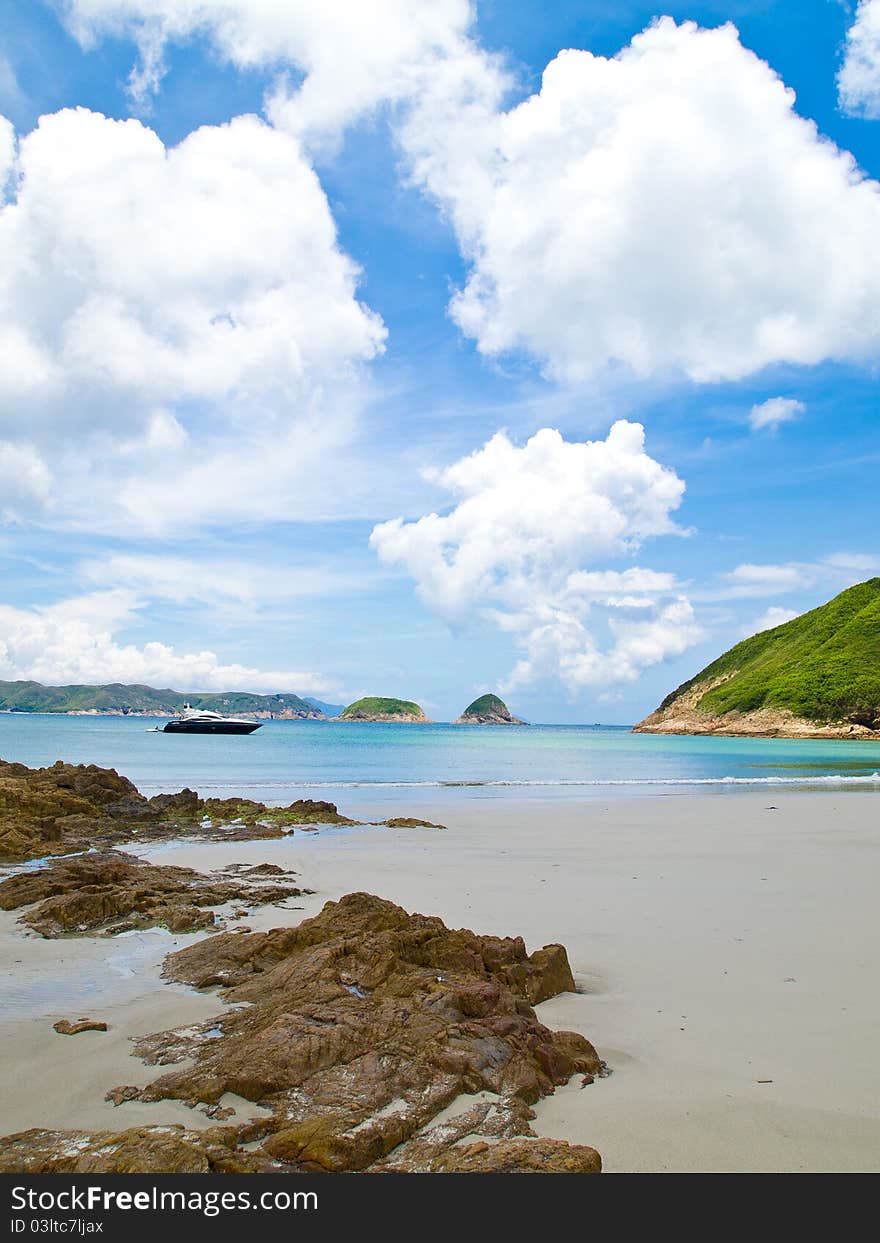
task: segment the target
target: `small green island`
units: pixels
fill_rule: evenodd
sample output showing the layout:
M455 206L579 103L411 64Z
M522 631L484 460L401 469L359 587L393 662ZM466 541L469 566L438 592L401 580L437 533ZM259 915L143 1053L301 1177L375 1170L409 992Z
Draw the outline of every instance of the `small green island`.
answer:
M849 588L827 603L777 627L756 634L733 647L665 698L658 709L635 727L636 733L715 734L776 737L861 738L877 740L880 735L880 577Z
M377 697L365 697L347 706L338 719L342 721L361 722L430 723L422 708L416 703L395 698Z
M503 700L493 693L487 693L474 700L453 724L476 724L525 725L526 722L512 715Z

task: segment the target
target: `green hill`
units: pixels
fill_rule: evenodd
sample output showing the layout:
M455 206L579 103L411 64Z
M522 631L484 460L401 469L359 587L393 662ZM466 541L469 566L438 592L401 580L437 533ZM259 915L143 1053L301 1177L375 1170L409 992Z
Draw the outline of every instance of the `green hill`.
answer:
M81 712L169 715L178 713L186 701L198 708L229 713L244 713L279 716L320 718L322 714L314 705L295 694L260 695L243 692L189 693L140 685L113 684L93 686L85 685L47 686L31 681L0 682L0 711L60 713Z
M414 722L425 723L428 719L420 706L416 703L395 698L373 697L365 697L347 706L341 714L340 719L351 721L383 721Z
M880 577L849 588L829 602L789 622L743 640L665 698L658 710L635 728L649 732L723 732L724 718L750 717L780 715L783 723L787 714L801 722L841 733L880 731ZM685 723L690 716L695 727L712 724L708 729L665 730L661 727L680 720Z
M495 694L487 693L474 700L454 723L459 724L525 724L520 719L512 716L503 700Z

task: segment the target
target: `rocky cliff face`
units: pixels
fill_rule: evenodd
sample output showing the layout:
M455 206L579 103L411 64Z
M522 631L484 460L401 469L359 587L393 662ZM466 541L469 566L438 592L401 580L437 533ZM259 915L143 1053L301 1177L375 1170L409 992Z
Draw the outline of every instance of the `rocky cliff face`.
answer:
M507 725L524 725L525 722L511 714L503 700L493 694L486 694L473 701L453 724L484 724Z
M764 707L750 712L712 713L699 706L703 696L727 679L723 677L694 683L687 689L634 726L633 732L662 734L831 739L878 739L877 731L852 722L820 723L802 718L783 708Z

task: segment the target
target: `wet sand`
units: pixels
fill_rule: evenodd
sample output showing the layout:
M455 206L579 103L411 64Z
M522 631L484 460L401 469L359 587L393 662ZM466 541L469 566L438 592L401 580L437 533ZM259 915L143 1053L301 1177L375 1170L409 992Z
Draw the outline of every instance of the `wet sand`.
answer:
M538 1010L548 1025L581 1031L594 1042L614 1073L584 1089L576 1082L538 1105L537 1131L595 1145L609 1171L848 1171L880 1169L880 1094L877 1090L876 1049L880 1034L880 991L876 987L880 929L876 900L876 866L880 856L880 798L872 792L774 792L667 796L609 802L463 801L454 806L411 805L406 813L446 822L449 830L362 828L299 832L282 841L164 845L142 853L153 860L210 870L232 862L277 862L296 868L315 896L295 900L296 912L267 907L245 922L254 929L295 922L346 892L363 889L479 932L523 935L530 949L552 940L566 944L580 992L552 999ZM222 1008L217 999L160 983L157 969L163 953L191 939L158 932L106 941L41 941L16 931L13 914L0 916L0 970L16 991L0 1012L0 1042L4 1064L3 1132L35 1125L125 1127L145 1120L210 1122L180 1105L107 1105L103 1093L119 1083L144 1083L158 1073L127 1054L129 1036L202 1019ZM82 1014L109 1020L111 1032L61 1038L50 1029L54 1019Z

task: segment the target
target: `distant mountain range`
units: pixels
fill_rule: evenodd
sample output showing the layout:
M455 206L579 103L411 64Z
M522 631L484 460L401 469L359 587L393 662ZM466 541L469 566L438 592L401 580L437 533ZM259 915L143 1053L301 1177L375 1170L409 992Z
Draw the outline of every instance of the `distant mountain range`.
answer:
M289 694L261 695L242 692L190 693L139 685L112 684L95 686L85 685L46 686L34 681L0 681L0 711L86 714L175 716L187 702L193 707L226 713L285 719L325 719L340 712L342 707Z
M758 633L736 645L668 696L655 712L635 727L637 732L656 733L750 735L754 736L880 738L880 578L874 578L846 590L827 603L780 626Z
M265 695L242 692L197 693L126 684L45 686L37 681L0 681L0 712L102 715L177 716L187 703L197 708L233 715L245 715L273 719L296 719L428 723L428 718L417 703L394 698L368 697L346 706L290 693ZM503 702L495 696L484 696L468 707L462 721L492 723L522 723L509 714Z
M313 705L328 718L338 717L342 712L345 705L337 704L333 704L318 700L312 697L304 697L307 702Z

